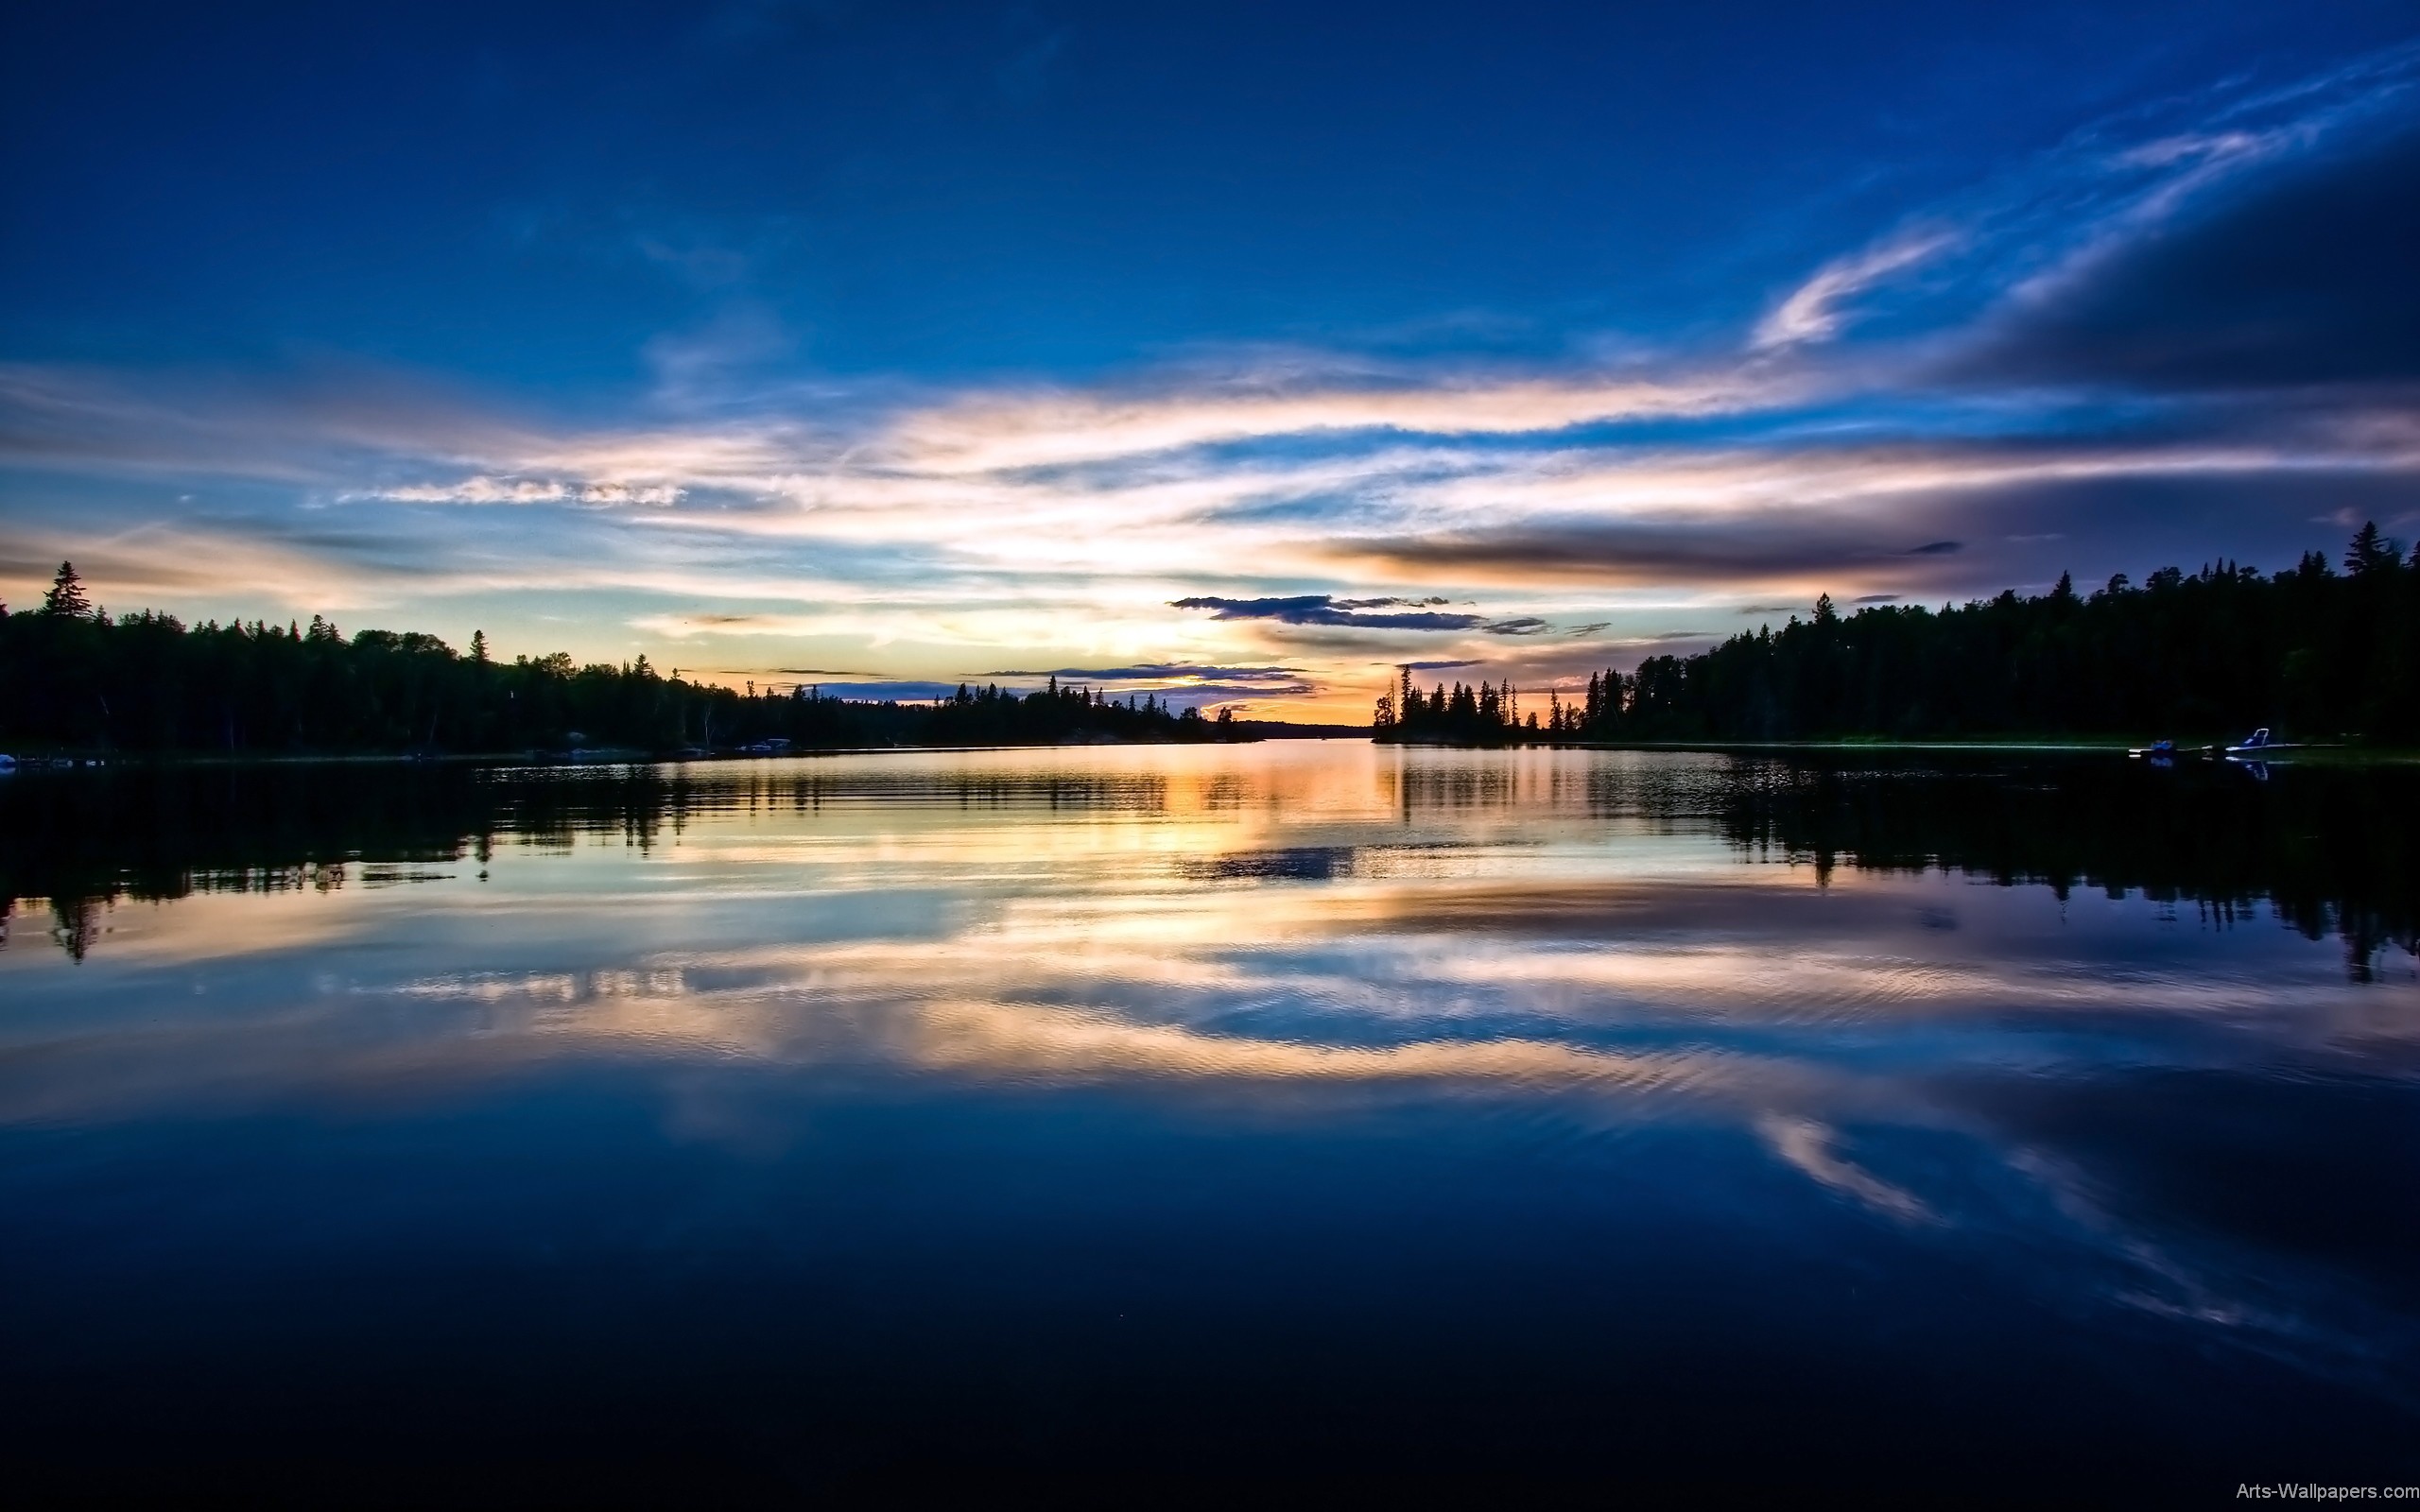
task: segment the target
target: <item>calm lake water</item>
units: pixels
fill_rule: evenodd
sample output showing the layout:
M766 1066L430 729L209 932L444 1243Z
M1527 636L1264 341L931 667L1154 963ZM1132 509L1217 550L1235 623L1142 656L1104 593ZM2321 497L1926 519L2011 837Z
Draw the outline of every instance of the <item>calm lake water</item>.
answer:
M647 770L340 767L21 776L0 782L0 893L17 899L0 957L0 1459L72 1486L231 1485L325 1492L778 1494L862 1469L1379 1471L1967 1486L2118 1477L2229 1500L2241 1481L2420 1484L2420 782L2411 773L1910 755L1857 765L1667 753L1409 751L1339 743L825 757Z

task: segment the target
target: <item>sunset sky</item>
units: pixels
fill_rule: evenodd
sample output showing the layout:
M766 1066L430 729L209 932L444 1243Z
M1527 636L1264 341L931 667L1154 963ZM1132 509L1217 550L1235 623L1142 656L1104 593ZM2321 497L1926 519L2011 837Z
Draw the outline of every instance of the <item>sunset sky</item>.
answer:
M1298 6L754 4L645 6L53 8L13 15L0 57L0 601L26 608L68 556L108 608L416 629L713 678L921 696L938 684L1071 678L1282 717L1360 717L1401 662L1540 690L1838 602L1935 602L2228 557L2273 569L2372 519L2409 543L2420 521L2420 23L2397 3Z

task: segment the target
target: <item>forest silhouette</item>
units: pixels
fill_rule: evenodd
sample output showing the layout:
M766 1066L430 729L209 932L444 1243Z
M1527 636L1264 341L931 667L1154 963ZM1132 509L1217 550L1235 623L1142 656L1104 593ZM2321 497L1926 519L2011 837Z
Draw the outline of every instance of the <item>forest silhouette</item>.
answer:
M1583 695L1524 694L1511 683L1417 687L1407 665L1395 689L1377 701L1373 726L1377 740L1466 744L2028 736L2235 737L2264 725L2306 738L2408 745L2420 742L2420 547L2409 558L2372 524L2362 526L2337 567L2317 551L2273 576L2225 560L2190 573L2165 567L2135 586L2123 574L2085 595L2065 575L2050 593L2028 598L2012 590L1961 606L1875 606L1842 616L1826 594L1808 618L1734 636L1702 654L1651 656L1628 675L1610 669L1591 677Z
M63 563L39 611L12 614L0 605L0 739L23 751L239 755L634 750L655 753L908 746L1046 745L1095 741L1188 742L1257 738L1227 710L1211 719L1146 693L1117 700L1094 688L1058 681L1026 695L994 685L961 685L951 697L919 702L830 698L809 685L748 684L745 691L662 674L643 655L627 663L577 665L567 653L493 661L481 631L463 653L430 634L366 628L348 637L320 616L282 627L261 621L189 626L152 610L114 617L93 604L72 564Z
M1910 738L2234 736L2264 724L2301 738L2420 744L2420 548L2409 558L2368 524L2335 564L2316 551L2273 576L2232 562L2154 572L2139 586L2121 576L2085 595L2065 576L2051 592L1943 606L1871 606L1843 616L1824 595L1809 618L1735 636L1703 653L1648 657L1630 674L1606 668L1571 697L1490 682L1415 688L1409 666L1376 707L1371 731L1380 741L1482 744ZM566 653L495 661L480 632L464 652L429 634L369 628L347 636L326 620L187 625L154 610L111 616L65 562L38 610L0 614L0 747L26 753L215 754L503 753L607 749L653 753L1251 739L1254 726L1132 694L1122 700L1056 679L1033 693L970 684L937 701L852 700L804 685L729 687L662 674L647 661L579 665Z

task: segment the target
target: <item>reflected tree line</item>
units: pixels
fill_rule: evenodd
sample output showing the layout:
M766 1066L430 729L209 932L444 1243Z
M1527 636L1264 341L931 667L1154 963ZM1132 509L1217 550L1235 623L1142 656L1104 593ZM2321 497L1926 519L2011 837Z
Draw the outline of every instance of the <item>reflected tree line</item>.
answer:
M2365 981L2382 946L2420 955L2420 782L2410 770L2389 767L2292 768L2263 782L2239 767L2209 764L2162 772L2140 764L2081 760L2046 765L1836 765L1807 761L1741 761L1736 778L1708 794L1725 835L1745 850L1808 859L1822 873L1840 864L1869 870L1956 869L2003 885L2048 885L2063 899L2081 887L2192 904L2221 924L2257 917L2262 908L2309 938L2342 937L2350 975Z
M2271 917L2309 938L2341 937L2352 977L2368 981L2383 947L2420 954L2420 771L2393 765L2277 767L2266 780L2238 764L2193 764L2170 769L2088 756L2060 758L1927 752L1844 759L1825 754L1729 757L1711 766L1567 766L1540 770L1463 761L1409 762L1392 777L1402 816L1533 809L1631 821L1667 833L1709 827L1755 859L1805 861L1824 879L1839 867L1874 871L1953 870L2004 885L2047 885L2063 901L2083 888L2192 905L2221 925Z
M2225 560L2191 573L2166 567L2135 586L2123 574L2086 594L2064 576L2052 592L2028 598L2012 591L1960 606L1875 605L1842 616L1827 594L1806 619L1735 636L1703 654L1649 657L1630 675L1607 669L1571 700L1486 683L1416 688L1409 666L1374 713L1378 740L1454 743L2095 734L2204 740L2269 725L2305 738L2354 737L2399 745L2420 741L2420 547L2409 558L2372 523L2357 535L2337 565L2316 551L2273 576Z
M17 905L36 899L50 904L50 934L78 960L93 946L107 908L121 901L171 901L196 893L318 891L448 876L486 865L499 848L566 851L582 837L614 836L643 851L705 816L778 811L820 814L827 805L951 804L963 808L1158 812L1169 806L1167 781L1149 774L872 772L759 776L747 769L632 766L497 768L448 764L400 767L306 763L279 767L140 765L69 774L26 774L0 783L0 926L23 926Z
M480 632L462 653L432 635L368 628L347 636L322 617L281 627L262 621L192 626L149 610L116 617L91 600L71 564L63 564L40 608L24 613L0 606L0 750L27 751L258 754L383 752L502 752L589 747L652 752L725 750L775 742L806 748L1253 739L1225 710L1213 720L1148 694L1116 700L1093 688L1058 683L1024 696L994 686L961 686L952 697L925 704L824 697L812 686L731 688L662 674L643 655L629 663L576 665L567 653L496 661Z
M2221 920L2258 917L2264 908L2309 937L2342 936L2352 974L2365 976L2385 945L2420 955L2420 775L2394 766L2286 768L2264 783L2240 768L2209 764L2163 771L2116 761L2014 762L1981 757L1891 761L1743 758L1680 766L1574 765L1543 788L1495 764L1409 761L1394 781L1404 816L1549 811L1718 833L1753 856L1804 858L1819 870L1951 868L2002 884L2132 892L2198 906ZM47 933L77 956L92 947L107 904L206 892L335 888L459 874L507 848L558 850L600 835L644 850L710 816L913 804L1031 811L1167 812L1170 784L1151 773L633 767L495 769L446 765L402 768L304 763L285 768L168 766L23 776L0 784L0 916L31 900L48 903ZM1193 880L1313 881L1354 873L1356 846L1189 859Z

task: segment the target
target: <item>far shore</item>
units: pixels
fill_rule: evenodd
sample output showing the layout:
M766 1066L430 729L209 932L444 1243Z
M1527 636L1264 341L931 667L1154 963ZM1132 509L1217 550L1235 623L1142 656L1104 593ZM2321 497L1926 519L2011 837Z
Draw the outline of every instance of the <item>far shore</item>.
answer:
M578 766L706 765L793 758L918 753L1250 745L1270 740L1368 739L1367 728L1240 721L1239 738L1227 741L1152 741L1090 740L1015 745L895 745L842 747L791 747L778 750L752 750L737 747L688 753L610 747L479 751L259 752L138 752L106 749L12 751L7 753L32 769L63 769L69 766L226 767L273 765L550 765Z
M1387 744L1435 748L1536 748L1630 751L1843 754L1917 752L2126 755L2146 747L2151 742L2112 739L2032 739L2012 737L1967 740L1905 740L1850 737L1831 740L1776 741L1595 741L1565 739L1481 745L1442 741L1394 741ZM2420 763L2420 748L2326 743L2287 747L2265 759L2271 765L2320 760L2360 763ZM2179 760L2209 759L2223 754L2218 742L2183 746L2172 754Z
M821 758L893 754L1248 745L1272 740L1370 740L1367 728L1257 722L1239 740L1226 742L1084 741L1022 745L908 745L793 747L777 751L729 749L704 753L675 753L614 747L475 752L147 753L98 750L14 753L24 771L98 767L202 768L290 765L433 766L587 766L720 765L789 758ZM1794 741L1593 741L1570 739L1495 743L1401 740L1383 743L1409 748L1480 750L1534 749L1758 754L1867 755L1911 753L2126 756L2149 744L2113 739L2049 739L1900 740L1855 738ZM2288 748L2262 760L2266 765L2314 763L2353 765L2420 764L2420 749L2332 743ZM2184 747L2173 754L2178 761L2226 759L2214 743Z

